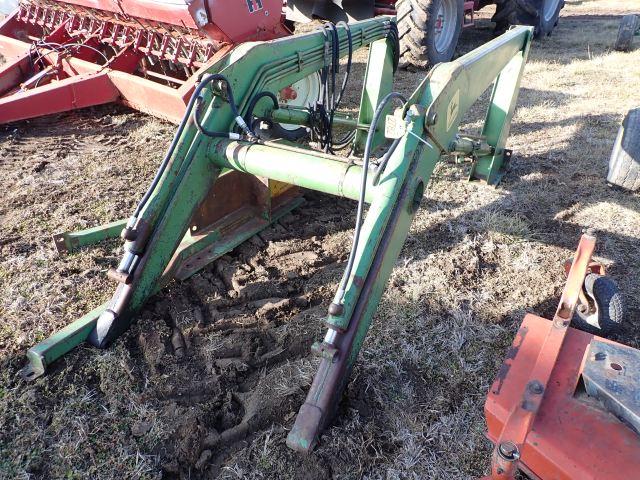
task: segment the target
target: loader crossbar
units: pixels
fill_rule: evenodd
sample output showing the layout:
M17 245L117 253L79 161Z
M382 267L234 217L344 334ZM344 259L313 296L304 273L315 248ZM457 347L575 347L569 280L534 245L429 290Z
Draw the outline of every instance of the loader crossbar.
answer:
M517 27L455 61L436 66L407 100L391 90L398 51L395 18L380 17L348 25L327 26L320 31L269 42L245 44L235 48L201 79L174 140L151 187L124 228L125 256L110 276L119 283L111 300L30 350L25 375L33 378L43 374L51 363L78 344L87 341L103 349L127 329L147 300L169 281L188 277L301 204L300 188L315 190L358 201L358 220L354 244L343 278L329 308L326 337L312 348L322 358L319 369L286 443L293 449L306 452L313 449L339 401L368 330L390 274L397 259L434 167L449 153L471 159L470 178L496 184L504 172L508 151L504 148L532 35L530 27ZM263 139L252 127L254 118L272 122L312 126L326 104L318 103L314 112L279 105L270 95L319 71L325 75L332 61L368 44L370 53L357 116L336 110L325 116L333 126L351 129L350 146L355 155L346 158L330 142L320 151L310 145ZM458 130L464 115L484 91L494 84L482 131L470 138ZM58 237L62 247L80 246L114 235L111 227ZM384 147L388 152L371 161L372 152ZM361 214L365 203L369 205L366 217Z

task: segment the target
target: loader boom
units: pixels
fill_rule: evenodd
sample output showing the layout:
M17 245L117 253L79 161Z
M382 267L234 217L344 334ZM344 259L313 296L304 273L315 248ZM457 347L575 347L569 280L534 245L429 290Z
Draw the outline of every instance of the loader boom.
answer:
M472 159L471 177L495 184L504 171L505 144L533 29L520 26L453 62L436 66L407 100L391 89L399 49L394 17L379 17L349 25L331 25L315 32L294 37L239 46L210 68L197 86L175 138L155 180L123 230L126 252L118 267L109 275L119 283L111 301L30 350L25 376L38 377L51 362L84 340L102 348L108 345L127 329L147 300L171 279L188 277L301 203L299 186L357 200L359 217L365 203L370 204L365 218L356 225L355 242L343 279L330 305L325 338L312 349L322 357L321 365L286 443L295 450L310 452L329 421L347 381L433 170L444 155L454 153ZM368 44L370 51L358 118L336 111L322 118L353 128L352 150L362 157L346 157L336 154L329 143L322 152L308 146L261 139L252 126L252 118L292 122L318 129L316 118L327 102L312 113L279 105L272 97L284 87L319 71L325 79L328 65ZM465 112L493 82L493 89L481 137L468 138L458 129ZM386 142L385 135L394 139L388 153L373 161L371 153ZM81 235L65 237L86 245ZM401 101L401 107L394 111L391 102Z

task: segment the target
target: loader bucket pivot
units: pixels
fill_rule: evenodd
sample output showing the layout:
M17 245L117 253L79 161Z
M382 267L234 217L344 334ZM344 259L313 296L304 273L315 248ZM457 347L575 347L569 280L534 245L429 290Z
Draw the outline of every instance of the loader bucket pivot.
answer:
M358 213L369 207L354 236L358 239L349 256L348 266L334 298L328 299L327 334L313 349L321 356L320 368L286 442L291 448L308 453L316 444L328 424L348 379L433 170L446 153L470 157L472 178L495 183L504 171L505 144L532 35L531 27L518 27L453 62L436 66L407 100L391 90L398 53L398 34L394 17L380 17L351 24L327 25L322 30L267 42L247 44L223 57L214 67L209 68L196 88L171 146L151 186L132 215L124 224L125 254L110 276L118 283L111 301L30 350L30 376L37 376L73 346L86 341L104 349L129 327L146 301L170 280L187 278L300 204L302 187L357 201ZM369 45L369 57L357 116L339 110L338 92L330 92L330 79L324 86L329 91L311 111L279 104L276 95L284 88L321 71L324 80L336 73L339 58ZM326 125L352 130L341 142L331 128L320 131L323 151L308 144L263 139L254 126L262 121L306 126L316 133ZM483 130L473 139L458 130L464 113L493 84ZM104 227L56 236L61 248L69 250L114 235L114 223ZM371 161L371 152L379 146L388 151L375 162ZM357 156L348 158L338 154L350 145Z

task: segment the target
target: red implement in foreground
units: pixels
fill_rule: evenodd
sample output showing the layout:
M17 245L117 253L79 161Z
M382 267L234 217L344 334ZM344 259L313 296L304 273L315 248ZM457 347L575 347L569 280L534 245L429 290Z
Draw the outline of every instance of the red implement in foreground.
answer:
M492 472L488 479L513 479L518 469L535 479L627 479L640 478L640 387L640 351L569 327L579 298L595 244L595 237L583 235L578 248L554 319L550 321L534 315L526 315L486 400L485 409L489 438L495 445L492 461Z
M290 34L283 24L282 0L250 0L230 2L225 0L124 0L116 2L109 0L39 0L35 3L22 1L18 9L0 23L0 54L6 62L0 66L0 124L33 117L117 101L134 108L174 122L181 119L200 72L205 70L238 42L273 39Z

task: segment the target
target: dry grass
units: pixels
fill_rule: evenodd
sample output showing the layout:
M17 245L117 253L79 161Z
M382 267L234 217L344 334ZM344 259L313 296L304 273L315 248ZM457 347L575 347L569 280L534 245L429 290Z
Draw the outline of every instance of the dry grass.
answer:
M55 255L49 234L124 217L144 188L173 127L124 110L103 108L54 119L39 120L0 131L1 248L0 271L0 478L220 478L224 479L317 478L353 479L476 478L488 469L490 447L484 436L483 406L485 394L525 311L551 315L563 284L562 263L574 249L582 228L596 227L600 241L596 253L625 292L630 316L620 340L639 347L640 197L608 187L604 181L609 153L623 113L640 103L640 49L626 54L611 51L620 14L640 10L640 2L568 1L554 36L533 44L508 145L514 150L512 168L498 189L464 181L464 172L445 164L436 172L376 316L335 423L314 455L304 458L290 452L283 443L318 362L307 354L309 342L320 337L322 304L337 281L351 222L352 204L315 198L305 220L328 210L338 218L323 221L325 232L299 240L275 236L266 253L273 256L311 250L333 262L304 271L288 264L275 274L279 278L305 275L300 292L315 305L304 315L285 314L249 340L286 351L278 361L254 367L245 353L232 351L247 332L199 332L191 310L197 300L212 315L225 291L213 268L160 294L142 314L140 322L110 349L102 352L84 346L60 361L49 376L26 386L15 377L26 349L109 296L111 290L102 273L118 259L118 241L64 258ZM256 432L226 448L207 447L212 434L235 424L259 397ZM163 320L166 310L181 325L192 352L191 362L177 362L170 350L169 332ZM491 38L490 25L481 19L479 28L463 32L462 53ZM401 71L396 82L400 91L411 92L423 75ZM477 126L481 109L471 111L467 126ZM251 313L238 312L241 321L254 318ZM255 276L272 274L257 267Z

